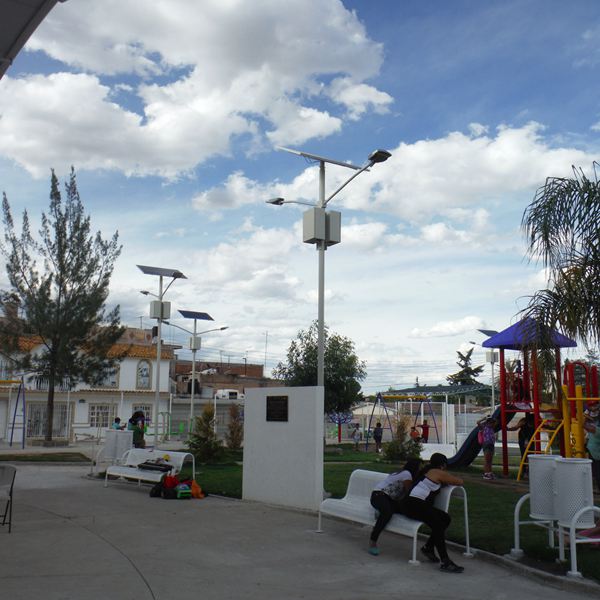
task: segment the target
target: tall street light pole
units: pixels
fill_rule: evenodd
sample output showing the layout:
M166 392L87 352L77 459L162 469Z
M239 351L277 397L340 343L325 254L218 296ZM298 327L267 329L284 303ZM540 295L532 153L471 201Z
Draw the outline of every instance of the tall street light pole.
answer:
M153 411L154 433L154 447L157 448L159 439L158 432L158 421L160 397L161 344L161 326L163 319L168 319L170 316L170 302L163 302L164 296L173 282L177 279L188 279L180 270L138 265L136 266L145 274L159 276L159 292L157 296L158 301L152 301L150 305L150 318L157 318L157 350L156 365L155 388L155 395ZM172 279L163 291L163 277L169 277ZM142 291L146 295L154 295L146 291Z
M216 331L223 331L229 328L226 326L197 332L197 320L206 320L215 321L208 313L195 311L183 310L178 311L184 318L193 319L193 332L182 327L169 322L169 325L177 328L191 335L189 342L190 349L192 352L192 372L191 377L192 381L190 399L190 433L193 428L195 391L196 385L196 375L195 371L196 359L196 352L201 349L201 335Z
M334 197L354 179L377 163L383 162L389 158L392 154L385 150L376 150L369 155L366 163L362 167L304 152L285 148L279 149L319 162L319 197L317 205L305 202L289 200L280 197L266 201L268 203L279 206L285 203L290 203L306 205L313 207L303 214L303 242L316 244L318 252L318 350L317 373L317 386L324 386L324 363L325 341L324 331L325 259L325 251L328 246L341 242L341 213L334 211L326 212L326 207L330 200ZM352 169L356 172L331 194L326 198L325 191L325 166L326 162Z

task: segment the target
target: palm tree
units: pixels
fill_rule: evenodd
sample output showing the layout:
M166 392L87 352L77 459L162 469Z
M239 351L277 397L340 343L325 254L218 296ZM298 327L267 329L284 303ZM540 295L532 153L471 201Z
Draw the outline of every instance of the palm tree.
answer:
M593 180L587 177L582 169L573 167L573 178L548 178L544 186L539 188L532 203L526 208L522 221L522 227L526 235L530 260L539 262L548 270L548 288L535 292L523 314L531 318L539 325L541 337L552 328L560 329L565 335L581 340L587 348L597 346L600 341L600 184L597 171L598 163L593 163Z

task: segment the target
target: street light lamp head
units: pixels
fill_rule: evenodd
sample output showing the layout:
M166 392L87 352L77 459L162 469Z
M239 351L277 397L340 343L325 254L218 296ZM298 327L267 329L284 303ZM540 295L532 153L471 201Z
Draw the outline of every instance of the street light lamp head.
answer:
M266 201L264 202L274 205L279 206L283 205L285 201L284 198L280 197L276 197L278 198L273 198Z
M383 149L377 149L369 155L368 159L371 164L374 164L384 162L391 157L391 153Z
M229 328L228 326L224 326L224 327L219 328L219 331L223 331Z
M140 293L147 296L148 295L150 295L150 292L146 290L140 290Z

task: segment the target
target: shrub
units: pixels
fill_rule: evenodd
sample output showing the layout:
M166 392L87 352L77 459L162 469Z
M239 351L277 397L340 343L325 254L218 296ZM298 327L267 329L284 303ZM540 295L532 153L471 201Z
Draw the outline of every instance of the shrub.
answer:
M409 433L410 426L408 417L404 416L398 422L394 439L384 445L384 455L385 459L391 462L398 462L403 461L413 457L420 457L422 449L422 444L418 441L410 438Z
M223 451L223 447L214 430L215 418L214 407L208 403L204 408L202 414L194 420L194 428L187 445L190 451L198 462L209 462L218 459L221 455Z
M235 450L239 450L242 444L244 431L242 415L238 404L234 403L229 408L229 420L228 429L226 435L226 442L229 449Z

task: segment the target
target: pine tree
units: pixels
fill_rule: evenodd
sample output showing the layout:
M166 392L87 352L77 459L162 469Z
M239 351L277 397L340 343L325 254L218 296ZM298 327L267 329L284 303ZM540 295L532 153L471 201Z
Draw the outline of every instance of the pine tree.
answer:
M461 370L454 374L447 376L446 380L452 385L472 385L480 383L475 378L481 374L484 369L484 364L477 367L471 367L473 348L472 348L464 354L457 350L458 358L457 364Z
M208 404L204 406L202 414L194 419L194 429L187 444L188 447L195 457L200 462L207 462L218 458L222 452L222 444L217 438L214 428L215 422L215 412L212 405Z
M28 213L24 211L20 235L16 231L8 199L3 193L4 244L0 245L0 250L5 258L10 289L3 291L0 299L6 318L0 321L0 343L3 352L11 361L14 369L34 374L38 380L47 380L48 386L45 443L51 444L55 387L62 384L72 388L77 382L98 383L112 370L119 356L109 356L109 350L122 334L118 306L107 312L106 305L114 263L121 251L117 232L106 242L99 232L93 234L77 189L75 173L73 168L66 186L66 199L62 199L57 178L52 170L49 212L42 214L38 240L31 231ZM40 345L40 352L20 352L20 343L27 336ZM15 315L15 305L19 308L21 319Z
M228 448L234 450L240 450L243 440L243 436L244 428L242 416L239 405L237 403L233 403L229 408L229 418L228 429L226 435L226 440Z

